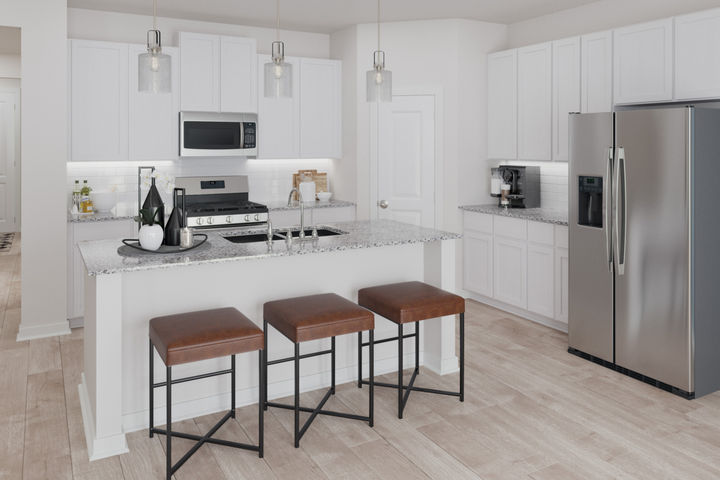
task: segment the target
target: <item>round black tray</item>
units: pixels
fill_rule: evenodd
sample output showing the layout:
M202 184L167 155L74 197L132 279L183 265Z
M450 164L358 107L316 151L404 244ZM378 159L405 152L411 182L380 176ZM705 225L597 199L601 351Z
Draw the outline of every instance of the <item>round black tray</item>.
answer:
M194 249L204 244L207 241L208 235L200 233L195 233L193 236L193 245L185 248L178 246L161 245L157 250L148 250L141 247L138 239L123 239L122 243L128 247L150 254L170 254L186 252Z

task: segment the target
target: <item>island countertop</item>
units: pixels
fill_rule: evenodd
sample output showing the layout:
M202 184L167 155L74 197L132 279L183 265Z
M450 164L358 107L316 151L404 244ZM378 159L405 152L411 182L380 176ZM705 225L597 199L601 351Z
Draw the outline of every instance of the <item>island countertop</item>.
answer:
M207 232L208 238L206 244L194 250L176 254L156 254L139 252L124 256L118 250L122 245L119 239L81 242L78 244L88 275L92 276L193 265L307 254L431 242L462 238L459 234L411 225L389 220L361 221L337 223L331 225L329 229L344 232L339 235L301 241L295 239L289 247L284 240L274 240L271 245L263 241L252 243L233 243L222 237L250 233L263 233L265 230L244 230L240 232Z

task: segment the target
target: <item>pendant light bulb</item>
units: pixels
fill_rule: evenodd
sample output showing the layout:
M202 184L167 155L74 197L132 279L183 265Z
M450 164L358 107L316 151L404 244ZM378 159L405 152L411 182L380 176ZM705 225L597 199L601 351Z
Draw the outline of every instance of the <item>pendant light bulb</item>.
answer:
M153 29L147 32L147 52L143 53L138 56L138 91L145 93L170 93L172 80L171 56L162 53L161 33L157 28L157 0L153 0Z
M380 0L377 1L377 30L378 34L377 45L377 49L373 54L373 69L368 71L366 77L366 100L369 102L392 102L392 72L385 69L385 52L380 49Z
M272 59L264 65L264 96L268 98L285 98L292 97L292 65L285 61L284 48L284 43L279 40L279 31L280 19L279 0L276 0L276 36L277 40L272 43Z

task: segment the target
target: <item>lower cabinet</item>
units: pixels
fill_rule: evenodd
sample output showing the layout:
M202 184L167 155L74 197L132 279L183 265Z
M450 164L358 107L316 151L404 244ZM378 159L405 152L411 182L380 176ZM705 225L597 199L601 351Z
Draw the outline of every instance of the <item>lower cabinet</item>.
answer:
M465 211L464 218L463 253L464 259L463 280L465 290L498 302L501 308L503 304L514 308L513 313L520 314L524 312L529 319L547 318L567 324L568 298L568 230L565 226Z

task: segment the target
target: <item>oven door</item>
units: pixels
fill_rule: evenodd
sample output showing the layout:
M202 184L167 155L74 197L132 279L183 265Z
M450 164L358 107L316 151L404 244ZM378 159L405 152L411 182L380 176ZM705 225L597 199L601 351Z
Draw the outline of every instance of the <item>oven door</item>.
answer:
M235 114L192 112L180 112L180 146L179 153L181 157L243 157L256 155L254 140L254 127L251 136L253 141L250 145L245 138L245 129L248 124L248 114Z

